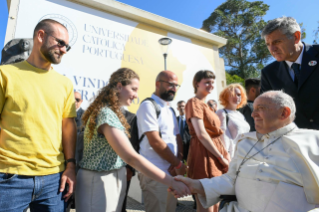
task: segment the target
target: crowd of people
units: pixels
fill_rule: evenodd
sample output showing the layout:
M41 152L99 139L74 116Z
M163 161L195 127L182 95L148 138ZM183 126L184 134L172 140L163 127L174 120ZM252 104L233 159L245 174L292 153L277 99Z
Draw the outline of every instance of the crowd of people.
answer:
M253 211L280 212L289 211L296 212L312 210L319 207L319 98L314 97L319 90L315 83L319 80L319 46L302 43L300 28L296 20L290 17L281 17L268 22L261 34L270 52L276 60L261 71L261 79L246 79L245 88L239 84L230 84L220 92L218 101L223 108L218 110L216 100L206 98L214 90L214 83L217 79L213 71L200 69L193 78L194 97L177 102L178 117L170 104L180 86L177 75L172 71L165 70L159 73L155 81L155 92L141 103L135 115L124 109L137 98L140 81L139 76L130 68L121 68L113 72L107 85L103 87L85 111L81 108L82 98L80 93L74 91L71 81L54 70L50 64L60 64L63 55L70 51L68 31L62 24L50 19L41 20L35 28L33 37L34 45L29 58L22 62L0 66L0 212L25 211L28 207L32 211L65 211L68 202L73 202L77 212L126 211L126 199L132 175L137 174L143 195L145 210L149 212L172 212L176 210L177 198L193 194L198 212L244 212Z

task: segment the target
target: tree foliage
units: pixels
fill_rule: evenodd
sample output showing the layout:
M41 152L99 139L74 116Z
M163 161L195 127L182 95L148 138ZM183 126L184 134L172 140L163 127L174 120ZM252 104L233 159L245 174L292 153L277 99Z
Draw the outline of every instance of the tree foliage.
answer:
M299 25L301 29L301 40L303 41L306 37L306 30L304 24L303 26L303 22L302 22L300 23L299 24Z
M220 55L224 58L226 69L229 73L238 75L240 78L256 77L260 75L260 71L271 57L271 56L265 44L265 40L261 38L260 34L266 23L263 18L270 6L260 1L249 2L245 0L228 0L216 8L209 18L204 21L202 28L204 30L225 38L229 40L226 45L220 49Z
M234 74L235 75L232 75L226 72L226 84L228 85L234 83L238 83L242 85L243 87L245 83L245 80L242 78Z

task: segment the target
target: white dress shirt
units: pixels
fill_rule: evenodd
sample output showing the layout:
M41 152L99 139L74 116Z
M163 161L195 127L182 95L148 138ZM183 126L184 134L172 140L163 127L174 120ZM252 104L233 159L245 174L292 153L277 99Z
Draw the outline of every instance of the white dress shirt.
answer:
M226 114L224 110L225 109L221 109L216 112L220 120L221 124L220 128L225 132L221 135L221 139L226 149L229 153L231 158L233 158L237 143L236 142L236 138L240 135L244 133L246 133L250 131L250 126L245 119L245 118L241 112L234 110L226 110L228 113L229 120L227 126L226 119Z
M166 143L174 155L177 155L177 146L176 135L179 134L179 127L175 115L167 102L163 100L154 94L151 96L159 106L161 108L161 112L158 119L154 107L150 101L146 101L141 104L136 114L137 120L139 139L145 132L156 131L160 130L162 138ZM140 144L140 154L143 156L160 169L168 174L169 163L158 155L150 145L147 136L144 137Z
M222 176L200 180L206 195L204 196L198 195L203 206L208 207L217 203L219 200L220 195L236 195L238 202L233 202L225 207L221 212L225 211L230 212L282 212L286 211L295 212L307 211L315 208L319 201L319 131L300 129L293 123L270 133L261 136L261 140L256 144L257 138L256 132L252 132L241 135L238 141L237 150L233 159L230 164L228 172ZM252 156L260 150L263 150L248 160L242 165L235 184L236 173L243 159ZM265 147L280 136L282 136L279 140L267 147ZM249 154L247 154L255 143L256 145Z
M301 67L303 55L304 49L305 48L304 45L303 45L301 53L295 62L285 61L287 63L289 71L289 73L293 81L294 81L294 77L295 77L294 71L291 66L292 66L293 63L296 63L300 65L300 67Z

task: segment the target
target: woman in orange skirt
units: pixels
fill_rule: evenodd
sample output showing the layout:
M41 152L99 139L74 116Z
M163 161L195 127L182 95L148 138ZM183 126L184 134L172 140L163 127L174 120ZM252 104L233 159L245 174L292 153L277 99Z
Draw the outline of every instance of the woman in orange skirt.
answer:
M211 177L219 176L227 172L230 159L229 155L222 144L220 136L224 133L220 128L220 122L218 117L205 102L206 100L206 96L212 92L215 76L213 72L205 70L196 73L193 80L193 85L195 92L195 96L188 101L185 108L186 114L186 121L189 127L189 131L191 136L188 159L188 164L189 168L188 177L194 179L213 178ZM218 212L218 204L215 205L205 210L200 203L196 194L197 212Z

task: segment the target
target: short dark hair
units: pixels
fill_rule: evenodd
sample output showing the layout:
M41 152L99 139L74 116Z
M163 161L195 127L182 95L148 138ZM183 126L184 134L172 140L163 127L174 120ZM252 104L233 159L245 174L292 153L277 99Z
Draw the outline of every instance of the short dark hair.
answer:
M197 72L194 77L193 80L194 93L196 94L197 90L197 88L196 84L200 82L203 79L212 79L210 78L214 79L216 78L215 74L211 71L207 70L201 70Z
M177 102L177 106L178 105L182 103L185 103L185 101L183 100L181 100Z
M52 25L54 24L58 24L62 26L67 30L67 28L62 24L54 20L50 19L43 19L45 20L41 20L36 26L34 30L33 38L35 38L37 33L40 29L42 29L46 32L50 34L53 32Z
M248 94L249 90L253 87L256 88L260 87L261 82L260 79L252 78L247 78L245 81L245 89Z

